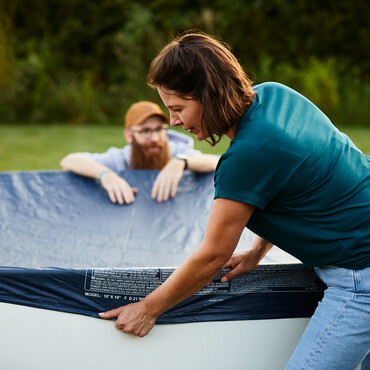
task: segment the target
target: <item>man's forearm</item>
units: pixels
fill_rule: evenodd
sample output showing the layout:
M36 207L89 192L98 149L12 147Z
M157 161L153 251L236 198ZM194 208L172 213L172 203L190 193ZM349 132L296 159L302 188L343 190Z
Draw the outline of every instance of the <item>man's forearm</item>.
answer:
M107 167L95 161L87 156L83 154L75 154L73 153L68 155L61 160L60 164L63 170L70 171L85 176L93 178L99 178L99 174L103 171L108 169Z
M188 165L188 169L197 172L205 173L215 171L219 158L220 157L208 154L202 154L204 155L200 155L187 158Z

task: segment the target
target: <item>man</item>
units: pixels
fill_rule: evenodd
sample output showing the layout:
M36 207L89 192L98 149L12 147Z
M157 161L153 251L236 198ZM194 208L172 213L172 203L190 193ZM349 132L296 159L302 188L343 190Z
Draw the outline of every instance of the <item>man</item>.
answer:
M137 189L133 188L121 177L116 173L128 169L144 169L161 170L154 183L151 196L159 202L165 201L176 195L179 182L186 168L196 172L211 172L215 170L218 160L217 156L203 154L193 148L193 140L189 136L172 131L167 131L168 118L157 104L145 101L141 101L132 105L126 113L124 135L128 145L121 149L113 147L104 153L72 153L63 158L60 164L63 170L67 170L85 176L99 179L103 187L108 193L110 199L113 203L126 204L132 203Z

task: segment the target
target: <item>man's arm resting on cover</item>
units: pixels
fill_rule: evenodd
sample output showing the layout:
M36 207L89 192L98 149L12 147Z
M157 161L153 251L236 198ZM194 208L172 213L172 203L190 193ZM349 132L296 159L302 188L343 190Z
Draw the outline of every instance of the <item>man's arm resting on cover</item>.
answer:
M71 153L62 159L60 163L61 168L66 171L71 171L77 174L84 176L99 179L99 174L103 172L104 170L108 170L109 168L97 162L88 156L84 154L76 153Z
M195 172L206 173L211 172L216 170L217 164L219 160L219 157L214 155L208 154L201 154L203 155L198 155L189 157L187 158L188 168L190 170Z
M99 179L103 187L107 192L110 199L113 203L119 202L119 204L130 203L134 202L134 195L137 191L137 189L133 188L121 177L107 167L94 160L85 154L76 153L72 153L61 159L60 165L63 170L70 171L83 176Z

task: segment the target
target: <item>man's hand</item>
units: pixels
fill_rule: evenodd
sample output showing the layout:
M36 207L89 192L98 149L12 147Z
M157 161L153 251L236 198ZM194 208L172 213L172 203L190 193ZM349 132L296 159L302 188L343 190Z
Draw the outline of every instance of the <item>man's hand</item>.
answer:
M142 301L130 304L103 313L99 313L99 316L104 319L111 319L117 317L115 325L116 329L129 334L141 337L147 335L154 325L157 318L147 312L146 308L143 302Z
M124 203L129 204L135 201L134 194L138 193L137 192L137 188L131 188L127 181L119 176L114 172L108 172L101 177L101 183L103 187L107 192L111 201L111 202L115 203L124 204Z
M173 197L177 194L178 184L182 177L184 171L185 163L183 160L172 158L161 171L158 175L155 181L153 186L151 195L153 199L157 199L158 202L167 201L169 197Z

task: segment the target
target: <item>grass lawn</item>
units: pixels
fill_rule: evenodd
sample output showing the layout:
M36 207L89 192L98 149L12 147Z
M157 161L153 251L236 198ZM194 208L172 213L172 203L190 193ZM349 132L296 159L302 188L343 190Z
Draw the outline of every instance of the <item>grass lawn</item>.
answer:
M56 124L49 125L0 125L0 171L56 170L60 169L59 164L60 159L70 152L84 151L95 152L104 152L111 146L121 147L126 144L122 135L122 127L118 126L90 125L79 126ZM341 131L345 132L360 149L366 154L370 154L370 128L357 128L341 127ZM195 147L207 153L222 154L227 148L229 144L229 139L225 137L222 141L213 148L209 146L206 142L195 142ZM184 132L181 128L179 132Z

